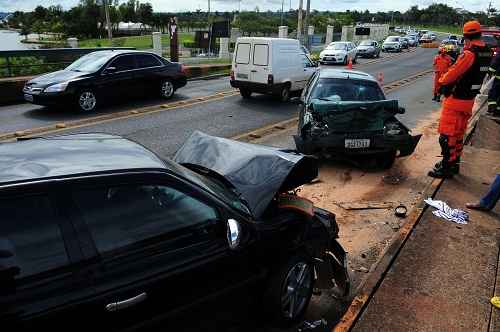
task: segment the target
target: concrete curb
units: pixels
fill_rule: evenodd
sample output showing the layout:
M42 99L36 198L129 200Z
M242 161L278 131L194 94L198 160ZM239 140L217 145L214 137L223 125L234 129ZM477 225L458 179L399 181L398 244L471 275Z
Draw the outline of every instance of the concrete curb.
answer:
M18 103L23 101L23 95L22 90L26 82L36 76L24 76L22 77L4 78L0 80L0 105L6 105ZM230 64L215 64L211 65L186 66L185 68L188 79L192 80L197 78L202 79L207 79L218 78L223 76L227 76L227 74L220 74L210 75L210 73L217 72L224 70L230 70L231 66Z

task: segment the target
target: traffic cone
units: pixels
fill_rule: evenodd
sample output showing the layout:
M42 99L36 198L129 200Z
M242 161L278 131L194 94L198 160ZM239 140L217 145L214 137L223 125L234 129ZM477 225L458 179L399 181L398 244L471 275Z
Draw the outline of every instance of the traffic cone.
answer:
M353 65L352 60L350 57L347 65L346 68L349 69L353 69Z

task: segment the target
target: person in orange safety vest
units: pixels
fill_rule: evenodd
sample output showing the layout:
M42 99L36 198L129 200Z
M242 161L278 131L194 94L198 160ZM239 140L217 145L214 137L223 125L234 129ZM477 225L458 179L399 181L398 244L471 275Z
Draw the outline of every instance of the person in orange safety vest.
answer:
M440 88L439 79L446 73L448 69L453 63L453 59L446 53L446 49L444 47L440 47L438 53L439 54L435 56L433 64L435 73L434 80L434 87L433 91L434 95L433 100L439 102L440 100L440 91L439 93Z
M440 91L444 96L438 130L439 134L439 141L442 152L442 160L435 165L434 169L427 174L436 178L448 178L459 172L459 165L463 147L463 140L472 111L475 97L479 92L484 78L487 73L491 59L491 51L481 39L481 24L476 21L470 21L465 24L463 29L464 43L464 51L457 60L438 81L441 86Z

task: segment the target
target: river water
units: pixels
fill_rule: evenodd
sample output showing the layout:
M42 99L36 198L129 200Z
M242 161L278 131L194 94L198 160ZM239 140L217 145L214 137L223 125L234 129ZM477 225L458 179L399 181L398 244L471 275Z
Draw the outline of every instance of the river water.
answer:
M18 32L14 31L4 30L0 30L0 51L7 50L19 50L34 49L39 47L35 44L25 44L20 41L24 39L24 36L21 36Z

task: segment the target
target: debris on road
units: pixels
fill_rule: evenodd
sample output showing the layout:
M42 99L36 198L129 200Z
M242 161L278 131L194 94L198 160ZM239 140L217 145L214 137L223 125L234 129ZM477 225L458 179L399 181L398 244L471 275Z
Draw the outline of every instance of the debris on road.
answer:
M308 331L315 329L321 326L327 326L327 322L323 317L322 319L311 322L305 321L299 326L297 331L299 332Z
M389 209L393 207L394 203L390 202L374 202L367 201L363 202L340 202L336 204L346 210L359 210L380 209Z
M406 206L401 204L395 208L395 214L396 216L401 218L405 218L408 210Z
M395 185L399 184L405 180L406 180L407 177L402 175L385 175L384 177L383 175L382 181L387 184Z
M467 224L469 217L468 213L462 210L458 209L453 209L448 206L445 202L429 198L424 200L427 204L437 209L432 212L435 216L460 224Z

